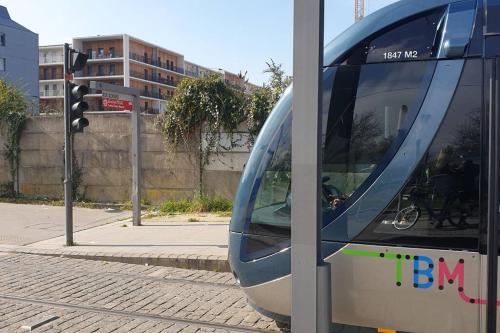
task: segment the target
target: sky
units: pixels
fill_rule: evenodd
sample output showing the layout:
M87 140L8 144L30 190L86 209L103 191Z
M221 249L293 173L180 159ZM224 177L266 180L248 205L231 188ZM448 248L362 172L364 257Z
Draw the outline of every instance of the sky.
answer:
M39 45L61 44L75 37L126 33L184 55L186 60L211 68L221 68L235 73L246 72L250 82L260 85L269 78L263 73L267 61L272 58L275 62L283 64L283 68L288 75L292 75L293 0L96 0L75 1L61 0L0 0L0 4L7 7L12 19L39 34ZM354 0L325 0L325 42L329 41L354 23ZM365 10L367 14L398 0L366 0ZM78 12L76 4L84 4Z

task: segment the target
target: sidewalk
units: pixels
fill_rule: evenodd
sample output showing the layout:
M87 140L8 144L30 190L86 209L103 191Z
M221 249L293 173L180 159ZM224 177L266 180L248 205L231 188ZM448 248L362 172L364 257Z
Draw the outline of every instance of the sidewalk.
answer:
M64 246L65 240L64 236L55 237L20 246L16 244L8 244L0 245L0 251L27 253L118 262L140 264L220 271L230 271L227 260L229 217L221 217L209 214L199 214L194 216L186 215L177 215L158 217L150 219L143 219L143 225L138 227L132 226L131 220L110 223L79 231L74 233L75 246L69 247ZM190 219L197 222L186 222Z

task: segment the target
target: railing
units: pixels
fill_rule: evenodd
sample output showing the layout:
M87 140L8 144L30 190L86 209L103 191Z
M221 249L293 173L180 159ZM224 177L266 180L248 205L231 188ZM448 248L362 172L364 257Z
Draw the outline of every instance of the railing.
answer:
M167 62L159 61L148 57L148 58L138 54L130 52L130 59L134 60L148 64L168 70L170 70L179 73L184 74L184 68L175 66L171 64L171 62L170 61L167 65Z
M47 75L45 76L43 75L39 77L39 80L62 80L63 78L62 74L60 75Z
M156 108L149 108L151 107L146 108L141 106L141 111L142 113L153 114L159 114L160 112L160 110Z
M40 90L39 95L41 97L63 97L64 95L64 94L63 90Z
M141 96L154 98L158 99L167 100L170 98L165 95L161 95L157 92L148 90L141 90L140 93Z
M122 54L112 53L103 53L101 54L98 53L94 54L88 54L89 58L88 58L89 60L104 59L122 58L123 56Z
M77 75L77 77L94 77L105 76L109 76L124 75L115 71L99 72L100 71L94 72L83 71L82 70L81 75Z
M146 80L163 84L175 87L176 86L178 85L178 81L176 81L164 78L157 75L143 73L135 71L130 71L130 75L133 77L140 79Z
M61 55L59 56L40 57L39 58L39 64L44 64L59 63L63 63L64 59L63 55Z
M197 72L190 71L186 70L185 75L192 77L198 78L199 77L199 73Z

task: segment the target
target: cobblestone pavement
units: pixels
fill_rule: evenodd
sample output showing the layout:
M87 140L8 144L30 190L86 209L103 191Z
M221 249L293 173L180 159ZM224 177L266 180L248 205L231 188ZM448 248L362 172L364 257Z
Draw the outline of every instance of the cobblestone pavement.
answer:
M239 289L230 273L222 273L162 267L146 266L24 254L0 256L0 332L22 332L21 326L54 316L59 317L35 329L35 332L182 332L276 332L280 330L274 321L255 312L247 303L244 294Z

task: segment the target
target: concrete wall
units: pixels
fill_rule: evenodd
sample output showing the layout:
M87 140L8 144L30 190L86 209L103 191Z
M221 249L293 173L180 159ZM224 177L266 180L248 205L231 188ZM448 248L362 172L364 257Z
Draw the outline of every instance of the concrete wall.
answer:
M79 190L85 198L100 202L124 202L130 200L131 186L131 128L130 113L102 113L97 114L88 113L90 125L83 133L76 134L74 145L78 165L83 170L82 185ZM165 146L163 136L155 127L156 116L142 115L141 120L142 173L143 177L142 193L145 199L153 203L157 203L169 198L189 198L195 194L198 184L199 174L196 153L186 151L182 146L174 153L169 153ZM62 184L63 174L63 121L61 116L49 115L31 118L28 122L21 139L20 177L20 192L26 195L38 195L52 197L61 197L63 188ZM224 196L233 199L243 166L248 156L248 149L240 148L213 159L204 172L204 187L207 194ZM0 184L9 181L8 164L3 157L0 161ZM0 153L3 148L4 134L0 139ZM193 143L193 147L197 147L197 143Z

